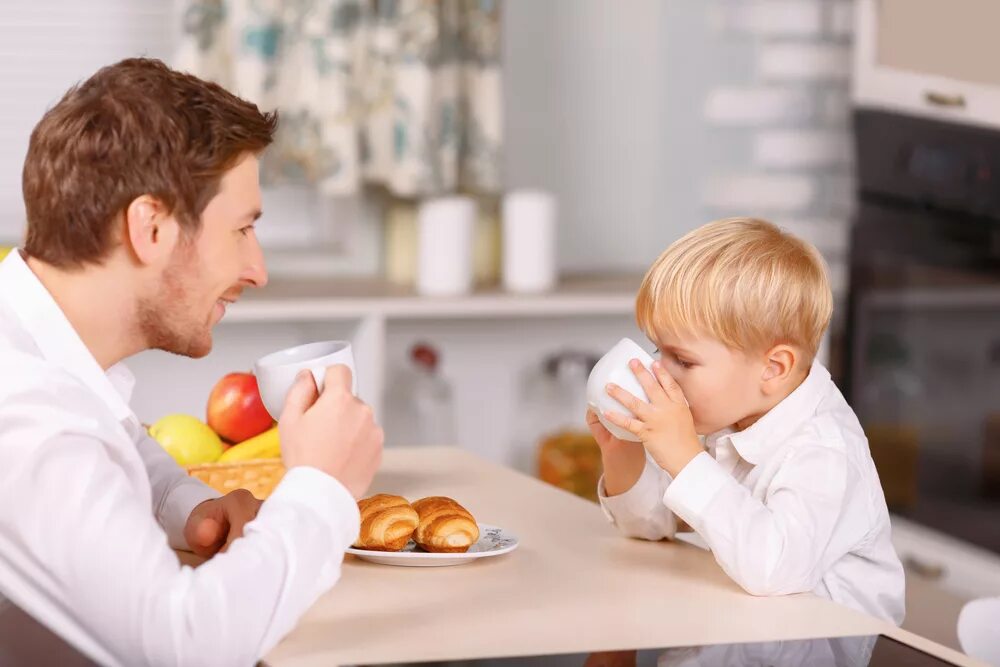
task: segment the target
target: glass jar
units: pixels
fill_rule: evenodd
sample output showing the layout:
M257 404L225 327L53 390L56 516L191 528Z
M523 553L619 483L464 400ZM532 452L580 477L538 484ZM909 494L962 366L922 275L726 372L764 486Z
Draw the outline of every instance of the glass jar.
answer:
M597 484L602 471L600 451L586 424L586 385L589 374L599 357L593 354L568 349L547 357L540 366L527 375L521 395L522 405L518 412L521 417L515 450L515 466L522 470L558 487L585 498L596 500Z

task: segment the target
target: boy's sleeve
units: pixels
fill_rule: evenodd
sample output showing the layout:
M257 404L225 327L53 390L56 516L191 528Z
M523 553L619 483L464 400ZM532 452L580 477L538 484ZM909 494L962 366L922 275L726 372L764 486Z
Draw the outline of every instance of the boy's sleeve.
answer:
M729 474L707 453L700 454L683 469L666 489L663 498L664 503L703 537L726 573L751 594L760 595L786 594L810 591L816 587L830 561L839 556L828 549L833 530L842 512L848 493L848 460L839 449L817 445L796 448L782 464L769 486L766 497L759 499Z
M650 540L657 540L673 537L677 530L676 518L673 512L664 505L663 498L671 480L669 475L647 457L645 467L637 482L627 492L611 497L606 495L603 475L598 484L598 498L606 517L627 536Z

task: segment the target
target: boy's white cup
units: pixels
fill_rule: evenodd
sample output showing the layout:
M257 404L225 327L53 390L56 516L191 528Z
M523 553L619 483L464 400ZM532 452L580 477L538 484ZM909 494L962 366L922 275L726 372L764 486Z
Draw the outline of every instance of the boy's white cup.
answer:
M347 341L334 340L304 344L274 352L258 359L253 366L263 404L271 416L277 420L283 409L286 397L298 373L307 368L312 374L319 392L323 390L325 373L328 367L336 365L344 365L351 369L352 375L352 393L357 394L357 377L351 344Z
M606 389L607 383L614 383L645 402L648 398L628 363L633 359L638 359L650 372L654 358L630 338L622 338L614 347L599 360L590 373L587 385L587 398L589 407L595 412L603 425L616 437L623 440L638 442L639 438L631 433L607 421L602 414L606 411L613 411L629 416L631 412L608 394Z

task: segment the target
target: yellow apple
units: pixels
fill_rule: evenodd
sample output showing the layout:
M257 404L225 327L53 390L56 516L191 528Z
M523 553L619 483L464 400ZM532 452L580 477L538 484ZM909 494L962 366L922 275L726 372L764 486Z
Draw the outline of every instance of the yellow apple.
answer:
M12 248L8 246L4 246L0 245L0 262L8 255Z
M224 451L223 443L217 434L206 424L195 417L184 414L172 414L161 418L148 429L150 434L181 466L215 462Z

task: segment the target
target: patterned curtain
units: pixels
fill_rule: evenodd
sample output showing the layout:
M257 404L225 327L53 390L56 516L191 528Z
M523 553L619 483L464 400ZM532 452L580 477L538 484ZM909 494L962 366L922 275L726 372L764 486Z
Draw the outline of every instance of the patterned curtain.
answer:
M502 139L499 0L178 0L181 4L182 38L175 66L216 82L265 108L280 110L279 134L262 162L262 179L268 183L308 183L328 195L354 195L365 182L382 184L399 197L422 197L458 191L489 194L499 192Z

